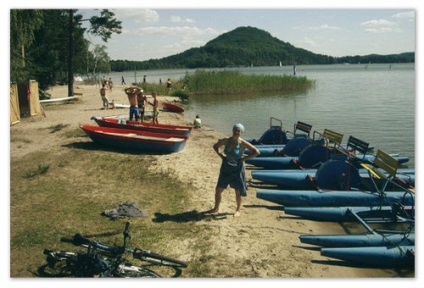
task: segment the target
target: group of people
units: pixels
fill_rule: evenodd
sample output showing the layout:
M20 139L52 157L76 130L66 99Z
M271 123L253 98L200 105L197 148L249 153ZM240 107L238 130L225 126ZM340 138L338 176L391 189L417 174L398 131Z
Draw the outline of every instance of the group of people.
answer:
M111 78L107 79L105 78L107 77L103 76L102 81L102 86L105 85L103 86L107 87L111 92L113 87L113 82Z
M145 94L144 93L143 89L136 87L129 87L124 90L128 97L129 102L130 106L129 111L129 119L130 121L134 119L137 121L143 122L146 109L148 104L153 107L152 118L153 118L152 122L158 124L159 104L157 97L157 92L152 92L153 102L148 102ZM107 96L107 87L105 83L102 83L102 86L100 90L100 94L103 104L104 109L109 109L109 105L113 107L113 103L110 102Z
M134 119L137 121L144 122L144 117L147 105L149 104L153 107L152 122L158 124L159 102L157 98L157 93L152 91L153 102L148 102L145 94L144 93L143 89L136 87L130 87L125 89L125 93L127 94L130 105L129 118L130 121Z

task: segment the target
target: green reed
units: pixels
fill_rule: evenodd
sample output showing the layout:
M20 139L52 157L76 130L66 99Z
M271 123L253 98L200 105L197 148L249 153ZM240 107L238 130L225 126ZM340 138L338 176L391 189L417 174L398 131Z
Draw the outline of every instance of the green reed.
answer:
M301 77L286 75L276 76L278 75L246 75L236 71L210 71L198 70L193 74L188 76L188 88L196 95L202 95L249 94L261 92L274 92L289 93L303 91L314 86L315 81L309 80L305 77Z

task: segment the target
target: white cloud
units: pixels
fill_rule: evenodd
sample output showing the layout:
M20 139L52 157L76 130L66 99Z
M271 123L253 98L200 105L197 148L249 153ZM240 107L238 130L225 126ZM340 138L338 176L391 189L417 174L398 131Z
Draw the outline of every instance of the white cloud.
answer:
M390 17L401 19L415 19L415 11L409 11L407 12L401 12L393 15Z
M334 26L327 24L323 24L319 26L310 26L306 27L304 26L300 26L294 27L294 29L299 30L304 32L313 31L319 31L330 30L334 31L336 30L340 30L340 27Z
M359 25L363 26L366 32L375 33L395 32L399 32L400 30L397 24L397 23L389 21L385 19L375 19L377 20L372 20L364 22L363 22Z
M117 19L130 19L136 22L143 23L149 23L158 22L160 18L158 13L154 10L148 9L116 9L114 11L116 15Z
M143 27L138 29L134 32L138 35L142 36L149 35L162 35L175 36L179 35L180 37L189 36L216 36L222 33L212 28L201 29L196 27L182 26L171 27L165 26L159 27Z
M172 15L171 18L171 22L176 23L193 23L196 22L192 19L188 18L183 18L179 16Z
M297 42L298 47L304 47L306 50L306 47L316 47L318 46L316 42L311 38L307 37L304 37L304 38L298 41Z

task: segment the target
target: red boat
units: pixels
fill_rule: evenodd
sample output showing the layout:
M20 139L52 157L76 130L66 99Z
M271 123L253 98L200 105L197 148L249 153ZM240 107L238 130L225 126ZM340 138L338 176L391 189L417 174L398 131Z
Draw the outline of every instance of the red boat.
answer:
M104 127L127 129L160 133L188 136L193 128L189 126L184 126L165 124L158 124L146 122L141 123L137 121L128 121L121 119L105 117L92 116L91 119L95 121L99 126Z
M182 113L184 112L184 108L176 104L169 102L163 102L163 107L165 110L169 112Z
M187 136L179 136L168 134L155 133L144 131L139 131L135 130L85 125L79 126L94 142L108 146L117 148L134 150L140 152L171 153L180 151L184 148L188 138Z

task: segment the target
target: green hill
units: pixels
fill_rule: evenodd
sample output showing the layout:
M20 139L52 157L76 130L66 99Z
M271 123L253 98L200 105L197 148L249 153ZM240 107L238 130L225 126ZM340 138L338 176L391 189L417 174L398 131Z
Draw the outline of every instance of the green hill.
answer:
M224 67L253 66L277 66L280 62L284 65L328 64L341 63L381 63L414 62L415 53L408 53L383 56L379 55L359 56L349 56L337 58L331 56L316 54L301 48L297 48L287 42L282 41L272 36L269 32L253 27L239 27L229 32L225 33L210 41L204 46L197 48L192 48L181 53L159 59L152 59L147 61L139 62L120 60L111 61L112 71L134 70L134 66L136 70L153 69L176 68L201 68Z

